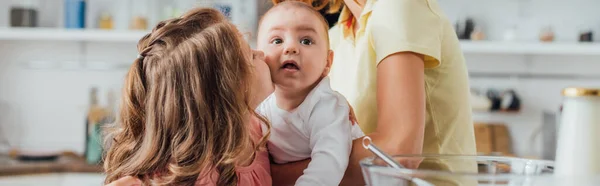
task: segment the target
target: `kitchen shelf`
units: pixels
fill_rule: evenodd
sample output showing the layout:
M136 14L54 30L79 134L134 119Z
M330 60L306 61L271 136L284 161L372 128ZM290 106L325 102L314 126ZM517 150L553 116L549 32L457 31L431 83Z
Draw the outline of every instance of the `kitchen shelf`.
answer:
M461 41L461 48L465 54L506 54L529 55L600 55L600 43L565 43L555 42L551 43L533 42L514 42L492 41Z
M126 31L110 30L88 29L71 29L49 28L0 28L0 41L4 40L13 41L69 41L92 42L126 42L133 43L138 41L142 37L150 31Z
M473 108L472 113L476 114L489 115L518 115L522 113L519 111L506 111L502 110L494 111L478 109L474 109Z
M130 68L131 62L119 62L97 61L57 61L40 60L36 61L25 61L18 63L23 69L38 70L65 70L69 71L76 70L80 71L83 70L95 71L114 70L126 70Z
M52 28L0 28L0 41L69 41L92 42L121 42L134 43L150 31L111 30L89 29L74 29ZM600 43L565 43L555 42L551 43L531 42L515 42L493 41L464 41L460 41L462 49L465 54L506 54L529 55L600 55Z

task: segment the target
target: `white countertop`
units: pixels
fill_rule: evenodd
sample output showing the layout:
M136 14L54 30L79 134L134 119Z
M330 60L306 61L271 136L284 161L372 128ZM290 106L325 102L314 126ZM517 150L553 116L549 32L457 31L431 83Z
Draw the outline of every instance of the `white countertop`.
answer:
M47 186L102 186L105 176L101 174L97 173L54 173L52 174L25 175L17 176L12 176L0 177L0 185L36 186L42 185Z

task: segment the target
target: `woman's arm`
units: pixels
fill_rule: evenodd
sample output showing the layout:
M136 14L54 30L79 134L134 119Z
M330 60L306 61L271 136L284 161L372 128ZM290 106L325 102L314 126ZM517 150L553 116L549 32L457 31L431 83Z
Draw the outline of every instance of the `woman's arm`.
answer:
M273 184L275 186L281 186L294 185L297 179L301 176L302 176L303 172L308 166L310 162L310 159L306 159L306 160L284 164L276 164L272 163L271 166L271 172Z
M423 55L410 52L400 52L388 56L379 63L377 70L377 101L378 119L377 128L375 132L368 135L372 138L372 142L378 146L384 151L389 154L418 154L422 153L422 149L424 137L425 119L425 98L424 62ZM359 161L366 157L373 156L373 154L362 147L362 138L354 140L349 166L346 172L342 185L364 185L362 174ZM416 168L419 162L401 162L406 167Z
M377 72L377 103L378 119L376 132L382 140L378 145L391 154L421 154L424 138L426 102L425 91L424 66L423 55L410 52L399 52L391 55L385 58L379 64Z

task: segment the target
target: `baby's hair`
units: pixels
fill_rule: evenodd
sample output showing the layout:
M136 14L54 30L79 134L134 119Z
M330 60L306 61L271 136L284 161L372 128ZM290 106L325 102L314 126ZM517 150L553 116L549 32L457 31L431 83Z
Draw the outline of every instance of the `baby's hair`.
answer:
M265 17L270 13L275 10L279 8L286 7L291 7L304 9L309 11L318 17L320 21L322 24L327 42L327 48L329 48L329 37L328 33L329 27L328 21L318 12L319 7L314 7L307 3L303 1L292 1L288 0L288 1L281 0L279 1L275 0L273 1L275 5L264 14L259 21L259 29L262 22L264 18Z
M343 0L272 0L273 4L277 5L278 4L284 2L296 1L303 2L315 8L317 12L318 11L322 11L321 10L329 5L328 10L327 8L327 13L336 13L340 11L340 10L344 5Z

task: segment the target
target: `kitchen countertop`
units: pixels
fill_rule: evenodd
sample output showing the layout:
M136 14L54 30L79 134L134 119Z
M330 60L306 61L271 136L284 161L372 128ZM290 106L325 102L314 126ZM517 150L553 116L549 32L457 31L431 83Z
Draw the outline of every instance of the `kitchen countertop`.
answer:
M103 185L105 177L103 174L99 173L50 173L46 174L21 175L15 176L0 176L0 185L5 186L38 186L42 185L45 186L99 186Z
M62 155L53 161L21 161L13 159L8 156L4 155L0 155L0 176L4 176L27 175L31 174L54 173L101 173L103 169L101 165L93 165L87 164L83 158L77 156L71 155Z

